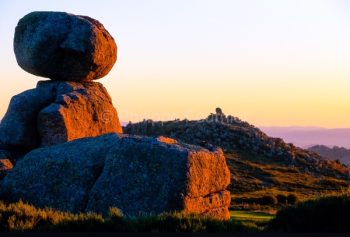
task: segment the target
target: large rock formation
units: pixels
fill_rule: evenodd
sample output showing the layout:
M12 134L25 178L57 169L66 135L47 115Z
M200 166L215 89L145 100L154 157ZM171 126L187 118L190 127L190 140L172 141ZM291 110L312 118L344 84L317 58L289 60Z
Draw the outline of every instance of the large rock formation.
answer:
M0 139L1 143L13 146L23 147L28 149L70 141L78 138L99 136L100 135L114 132L121 133L122 129L119 121L117 112L112 103L110 96L102 84L94 82L80 82L40 81L35 89L28 90L12 98L8 110L0 124Z
M85 211L93 211L106 214L109 207L114 206L119 208L127 215L135 216L145 213L157 214L167 211L185 211L191 213L197 213L221 219L229 218L228 207L231 199L229 192L225 191L230 182L230 174L221 149L208 150L200 147L176 142L170 144L159 139L135 136L110 134L94 138L86 138L54 146L34 150L21 159L10 173L5 177L0 186L0 198L6 198L10 201L21 199L40 207L49 206L60 210L76 212Z
M137 215L141 213L159 213L172 210L186 210L190 212L203 213L207 212L213 209L225 207L225 211L221 212L219 217L226 218L228 214L227 209L230 199L220 193L230 184L230 174L226 164L224 156L220 148L211 151L195 146L177 143L164 143L150 138L138 137L124 137L118 145L114 146L106 157L105 166L101 175L95 184L90 194L90 198L87 207L87 211L107 211L109 206L115 206L121 208L124 213L131 215ZM214 203L206 202L201 199L210 199L210 195L216 195L222 202ZM192 202L202 206L201 208L193 208Z
M113 39L98 21L87 17L58 12L33 12L22 18L16 28L14 46L17 62L25 70L35 75L47 77L53 80L40 81L35 89L28 90L12 98L8 110L0 124L0 170L0 198L9 201L23 200L39 207L50 207L65 211L77 212L92 211L106 214L111 206L120 208L125 215L134 216L144 213L155 214L171 211L182 211L206 215L220 219L229 219L230 194L226 189L230 182L230 174L222 150L214 147L206 148L180 143L173 139L165 137L152 138L123 135L117 112L112 103L111 98L102 84L91 81L107 74L115 62L117 49ZM14 169L9 159L15 162Z
M117 55L117 48L113 38L98 21L86 16L78 16L62 12L33 12L21 18L16 28L14 39L14 50L18 64L25 70L35 75L49 78L54 81L40 81L36 88L24 92L12 98L8 110L0 124L0 149L10 150L15 158L19 158L31 149L44 146L65 142L84 137L92 137L113 132L120 133L122 132L117 113L112 104L111 98L105 88L101 84L90 81L102 77L108 73L115 63Z
M23 17L18 23L15 31L14 44L14 49L17 61L20 67L32 74L56 80L65 81L89 81L101 78L107 74L112 68L117 58L117 47L112 37L104 27L96 20L86 16L78 16L62 12L33 12Z

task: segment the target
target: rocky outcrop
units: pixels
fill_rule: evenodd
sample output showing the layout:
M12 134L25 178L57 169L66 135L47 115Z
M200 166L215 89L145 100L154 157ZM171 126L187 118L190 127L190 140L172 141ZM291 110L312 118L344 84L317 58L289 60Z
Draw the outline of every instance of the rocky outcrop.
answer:
M115 206L121 208L123 212L129 215L137 215L142 213L160 213L165 211L178 210L185 210L189 212L202 213L217 207L218 203L202 202L202 209L192 208L191 201L197 203L197 199L206 197L214 193L222 192L230 183L230 174L226 164L224 156L220 148L211 152L202 148L181 143L165 143L155 139L140 137L124 137L118 145L112 148L106 158L104 170L94 186L91 193L87 208L88 211L93 211L108 210L108 206ZM227 199L225 203L224 200L219 207L228 207Z
M0 193L1 199L12 201L22 200L33 204L38 207L43 207L47 206L56 208L60 210L76 212L83 211L87 203L90 190L99 176L103 169L105 157L108 151L116 140L116 135L107 135L92 139L85 139L76 142L66 143L48 148L40 148L32 151L23 158L18 161L11 173L3 181L0 185Z
M299 168L304 172L311 172L317 175L328 175L334 177L341 177L349 180L350 174L349 167L332 161L323 159L321 156L313 152L299 148L290 143L286 143L280 138L276 138L270 137L256 127L231 115L226 116L219 107L214 114L210 114L207 118L198 120L188 120L158 121L146 120L136 123L130 123L122 129L128 134L151 136L166 136L184 142L209 147L211 143L213 146L221 147L226 153L235 153L239 151L250 154L253 157L265 156L271 163L276 163Z
M32 74L53 79L49 81L40 81L35 89L28 90L12 98L8 109L0 125L0 149L10 150L16 159L21 157L30 150L42 146L52 145L85 137L93 137L113 132L118 133L122 132L117 112L106 89L101 84L90 81L105 76L111 69L116 61L117 53L117 47L112 37L99 21L86 16L78 16L62 12L33 12L21 18L16 28L14 39L14 50L18 64L25 70Z
M78 16L62 12L32 12L23 17L18 23L15 31L14 44L14 50L18 64L21 68L30 73L39 76L61 81L89 81L101 78L107 74L112 68L117 58L117 47L112 36L108 32L101 23L96 20L86 16Z
M40 207L49 206L60 210L76 212L85 211L93 211L106 214L109 207L114 206L120 208L125 215L136 216L146 212L156 214L169 211L184 211L190 213L197 213L221 219L229 218L228 207L230 203L230 194L225 190L230 182L230 174L221 149L216 149L212 151L199 147L176 142L171 144L162 142L155 138L112 134L108 134L100 137L80 139L75 141L35 150L26 155L5 178L0 185L0 197L9 199L13 201L20 199Z
M38 147L61 143L84 137L92 137L114 132L118 133L122 133L122 129L119 121L117 112L108 93L102 84L94 82L80 82L40 81L35 89L28 90L12 98L8 110L0 124L0 140L3 144L31 149Z
M112 106L112 101L108 93L102 84L93 82L78 83L72 82L61 82L56 88L56 97L55 101L40 111L38 115L37 123L41 146L51 145L65 142L80 138L89 137L93 137L109 133L122 133L122 129L118 117L117 110Z
M54 91L58 83L40 83L39 81L37 88L28 90L17 95L12 98L6 113L0 123L0 139L1 143L10 146L25 147L23 148L30 149L39 146L40 140L37 128L37 118L40 111L54 101L56 96Z
M229 219L230 194L226 189L230 182L230 173L221 149L211 146L205 148L186 144L167 137L154 138L123 135L116 110L109 95L103 85L92 81L102 77L109 72L116 60L117 49L114 40L99 22L91 18L59 12L33 12L22 18L16 28L14 46L17 62L24 70L38 76L47 77L52 80L38 82L36 88L24 92L12 98L7 112L0 125L0 151L5 150L0 158L0 198L9 201L23 200L38 207L51 207L62 211L79 212L91 211L107 214L109 207L118 207L126 216L137 216L144 213L157 214L164 212L179 211L204 215L219 219ZM14 168L9 159L14 161Z

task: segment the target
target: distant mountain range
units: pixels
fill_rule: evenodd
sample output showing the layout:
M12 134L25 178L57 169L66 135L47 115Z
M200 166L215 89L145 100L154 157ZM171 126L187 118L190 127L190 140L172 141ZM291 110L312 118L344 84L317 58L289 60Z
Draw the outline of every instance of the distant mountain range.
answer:
M338 160L342 163L348 165L350 165L350 149L347 149L343 147L333 146L335 147L330 148L326 146L322 145L317 145L309 148L307 149L313 152L315 152L324 157L328 159L334 160Z
M292 143L297 146L304 148L308 148L312 146L318 145L322 145L330 147L337 146L341 147L350 148L350 128L342 128L330 129L318 127L259 127L261 130L271 137L277 137L282 138L285 142Z

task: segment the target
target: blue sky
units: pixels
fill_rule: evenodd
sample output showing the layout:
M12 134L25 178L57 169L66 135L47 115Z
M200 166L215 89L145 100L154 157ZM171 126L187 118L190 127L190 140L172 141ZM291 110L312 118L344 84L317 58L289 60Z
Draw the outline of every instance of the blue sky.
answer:
M350 97L348 91L350 87L350 2L345 0L222 0L123 0L104 0L96 1L82 0L38 1L1 0L0 5L2 12L0 19L0 31L1 35L0 58L2 73L0 80L0 117L4 114L11 96L27 89L33 88L40 78L28 74L17 66L12 47L12 43L15 26L20 18L31 11L44 10L61 11L90 16L99 20L114 37L118 45L118 62L108 76L101 80L110 93L122 121L137 121L143 118L164 119L184 118L197 119L205 116L217 106L221 106L225 113L234 115L257 125L301 125L331 127L350 127Z

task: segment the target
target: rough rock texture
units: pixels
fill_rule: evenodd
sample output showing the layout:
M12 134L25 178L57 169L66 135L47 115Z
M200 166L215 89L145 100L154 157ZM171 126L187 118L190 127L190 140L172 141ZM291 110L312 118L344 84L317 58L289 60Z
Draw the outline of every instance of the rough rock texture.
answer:
M55 97L54 89L57 84L55 83L40 83L40 81L35 89L28 90L12 97L7 111L0 124L0 140L2 144L11 145L20 147L31 148L37 147L40 143L39 139L39 135L37 131L37 115L42 109L54 101Z
M54 80L67 81L89 81L101 78L106 75L110 71L117 59L117 47L113 38L99 21L86 16L78 16L62 12L32 12L23 17L18 23L15 31L14 42L14 49L17 61L20 67L26 71L35 75L49 78Z
M40 81L35 89L31 89L13 97L6 113L0 124L0 143L4 146L10 147L14 150L21 148L31 149L43 145L57 144L79 138L96 136L113 132L121 133L122 129L119 121L117 112L113 106L110 96L102 84L95 82L84 82L80 83L76 82Z
M10 160L8 159L1 159L0 157L0 180L4 178L7 174L13 167L13 166ZM0 152L1 154L1 150Z
M93 137L113 132L118 133L122 133L122 129L119 122L117 111L112 105L112 101L108 93L102 84L94 82L77 83L71 82L65 82L59 84L56 89L56 100L51 104L39 112L38 117L38 126L39 136L41 140L41 145L44 146L61 143L84 137Z
M0 198L6 197L12 201L20 199L40 207L49 206L61 210L77 212L82 211L93 211L106 214L109 207L114 206L120 208L124 214L133 216L145 213L151 213L156 214L167 211L182 211L207 215L221 219L228 219L228 207L230 203L230 193L225 190L230 182L230 174L221 149L216 149L212 151L199 147L176 142L171 144L159 141L160 139L135 136L110 134L99 137L80 139L75 141L35 150L26 155L5 178L0 184Z
M160 213L165 211L176 210L186 210L190 212L202 213L204 211L196 209L192 209L191 205L187 206L183 199L204 197L210 194L224 190L230 182L230 174L225 162L225 158L220 148L210 153L208 150L199 147L182 144L171 144L165 143L149 138L125 137L118 146L113 147L108 155L105 163L105 167L99 179L92 190L87 209L89 211L96 211L107 210L110 205L121 208L123 212L128 215L137 215L141 212L147 212ZM206 208L211 209L211 203L208 202Z
M349 167L330 160L326 160L316 153L296 147L291 143L286 143L280 138L276 138L270 137L256 127L236 117L230 115L226 116L219 107L215 114L211 114L206 118L198 120L186 120L160 121L146 120L136 123L129 123L123 129L124 133L136 135L153 136L166 136L184 142L207 147L210 144L222 148L227 153L236 153L239 151L252 157L261 156L265 157L271 163L277 162L289 167L297 167L302 172L311 172L317 176L328 176L350 180L350 172ZM266 176L266 180L270 180L271 176ZM246 186L243 182L242 186ZM259 179L262 177L255 177Z
M9 201L16 201L19 199L34 204L38 207L43 207L47 206L59 209L59 210L77 212L84 210L88 199L89 192L102 171L106 154L111 147L116 142L115 135L107 135L91 139L84 139L79 141L52 146L52 148L41 148L34 150L18 161L11 173L7 175L0 185L0 194L1 198Z

